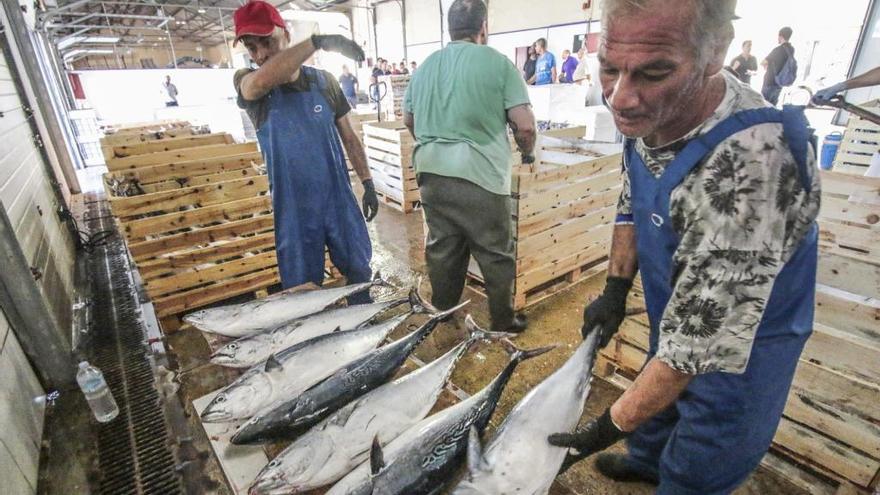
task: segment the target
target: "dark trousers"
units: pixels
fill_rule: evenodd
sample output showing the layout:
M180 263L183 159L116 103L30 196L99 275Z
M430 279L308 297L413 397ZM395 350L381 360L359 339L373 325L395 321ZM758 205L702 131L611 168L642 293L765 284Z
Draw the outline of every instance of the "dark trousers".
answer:
M765 85L762 90L762 95L771 105L776 106L778 103L782 88L780 86L772 85Z
M463 290L470 257L474 257L481 269L486 289L493 331L503 331L509 328L514 317L512 292L515 275L515 257L510 197L492 193L466 180L424 173L419 175L421 200L428 229L426 244L426 260L433 293L432 303L440 309L448 309L458 304Z

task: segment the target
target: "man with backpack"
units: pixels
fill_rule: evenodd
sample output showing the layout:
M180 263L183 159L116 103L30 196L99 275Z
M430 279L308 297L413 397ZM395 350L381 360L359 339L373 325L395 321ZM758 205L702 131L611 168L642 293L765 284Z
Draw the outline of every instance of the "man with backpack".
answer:
M772 50L762 63L765 70L765 74L762 89L762 96L770 103L776 107L782 88L792 85L797 75L797 63L794 56L795 51L790 42L793 31L791 27L783 27L778 34L778 46Z

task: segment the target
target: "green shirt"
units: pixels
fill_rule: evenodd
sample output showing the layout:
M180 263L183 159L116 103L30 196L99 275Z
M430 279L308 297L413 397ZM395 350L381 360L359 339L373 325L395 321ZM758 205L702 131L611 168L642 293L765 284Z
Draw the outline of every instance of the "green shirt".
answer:
M511 148L507 131L507 110L530 102L524 80L512 62L494 48L465 41L456 41L428 57L415 73L406 92L404 104L405 111L414 115L416 144L414 164L417 173L429 173L468 180L495 194L509 195L511 180Z

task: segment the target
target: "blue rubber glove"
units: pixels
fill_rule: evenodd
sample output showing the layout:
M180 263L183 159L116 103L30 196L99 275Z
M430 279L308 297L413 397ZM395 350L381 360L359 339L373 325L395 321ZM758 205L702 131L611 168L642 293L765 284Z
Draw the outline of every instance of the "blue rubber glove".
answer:
M816 92L812 99L812 102L817 105L827 104L832 98L847 89L844 83L839 83L834 85Z

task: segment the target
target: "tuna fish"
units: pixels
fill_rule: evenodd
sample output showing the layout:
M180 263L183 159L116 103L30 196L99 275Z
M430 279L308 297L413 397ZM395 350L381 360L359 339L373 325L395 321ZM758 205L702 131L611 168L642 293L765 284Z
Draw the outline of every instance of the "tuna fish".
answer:
M502 393L516 366L524 360L538 356L553 349L549 347L526 351L517 349L508 342L508 347L513 353L508 364L488 386L469 398L421 421L392 441L383 449L378 441L374 440L369 463L364 463L343 478L328 491L326 495L386 495L403 494L410 495L438 493L451 477L467 449L469 432L473 429L480 431L485 429Z
M466 305L469 301L452 309L434 314L429 321L406 337L373 351L341 368L325 380L299 395L281 403L270 410L262 412L240 427L230 440L235 444L250 444L283 439L294 439L343 406L386 382L405 361L413 351L436 327L445 318Z
M409 300L405 298L371 304L357 305L329 310L292 321L267 332L239 338L216 351L211 358L211 363L234 368L247 368L263 362L272 354L288 348L294 345L339 329L345 331L358 328L379 314Z
M488 333L478 329L469 315L467 321L471 334L469 338L429 364L394 381L384 385L345 406L300 437L261 471L251 489L251 495L277 495L306 492L334 482L368 459L372 438L378 438L384 445L425 417L433 407L457 362L473 344L480 340L499 339L512 334Z
M202 420L206 422L222 422L246 419L280 399L297 395L333 373L339 368L371 351L408 317L408 312L377 325L349 331L338 331L303 342L271 356L265 363L253 367L218 393L201 414Z
M598 339L599 332L593 332L578 348L569 360L560 368L528 393L511 411L485 450L481 448L478 434L471 435L468 451L469 478L457 486L452 495L499 495L516 493L526 495L547 494L567 455L567 449L550 445L546 438L553 433L574 431L582 414L584 405L590 390L590 380Z
M373 281L336 288L290 293L283 292L264 298L245 303L201 310L185 315L184 321L203 331L236 338L267 331L295 319L314 314L347 297L385 283L377 272Z

